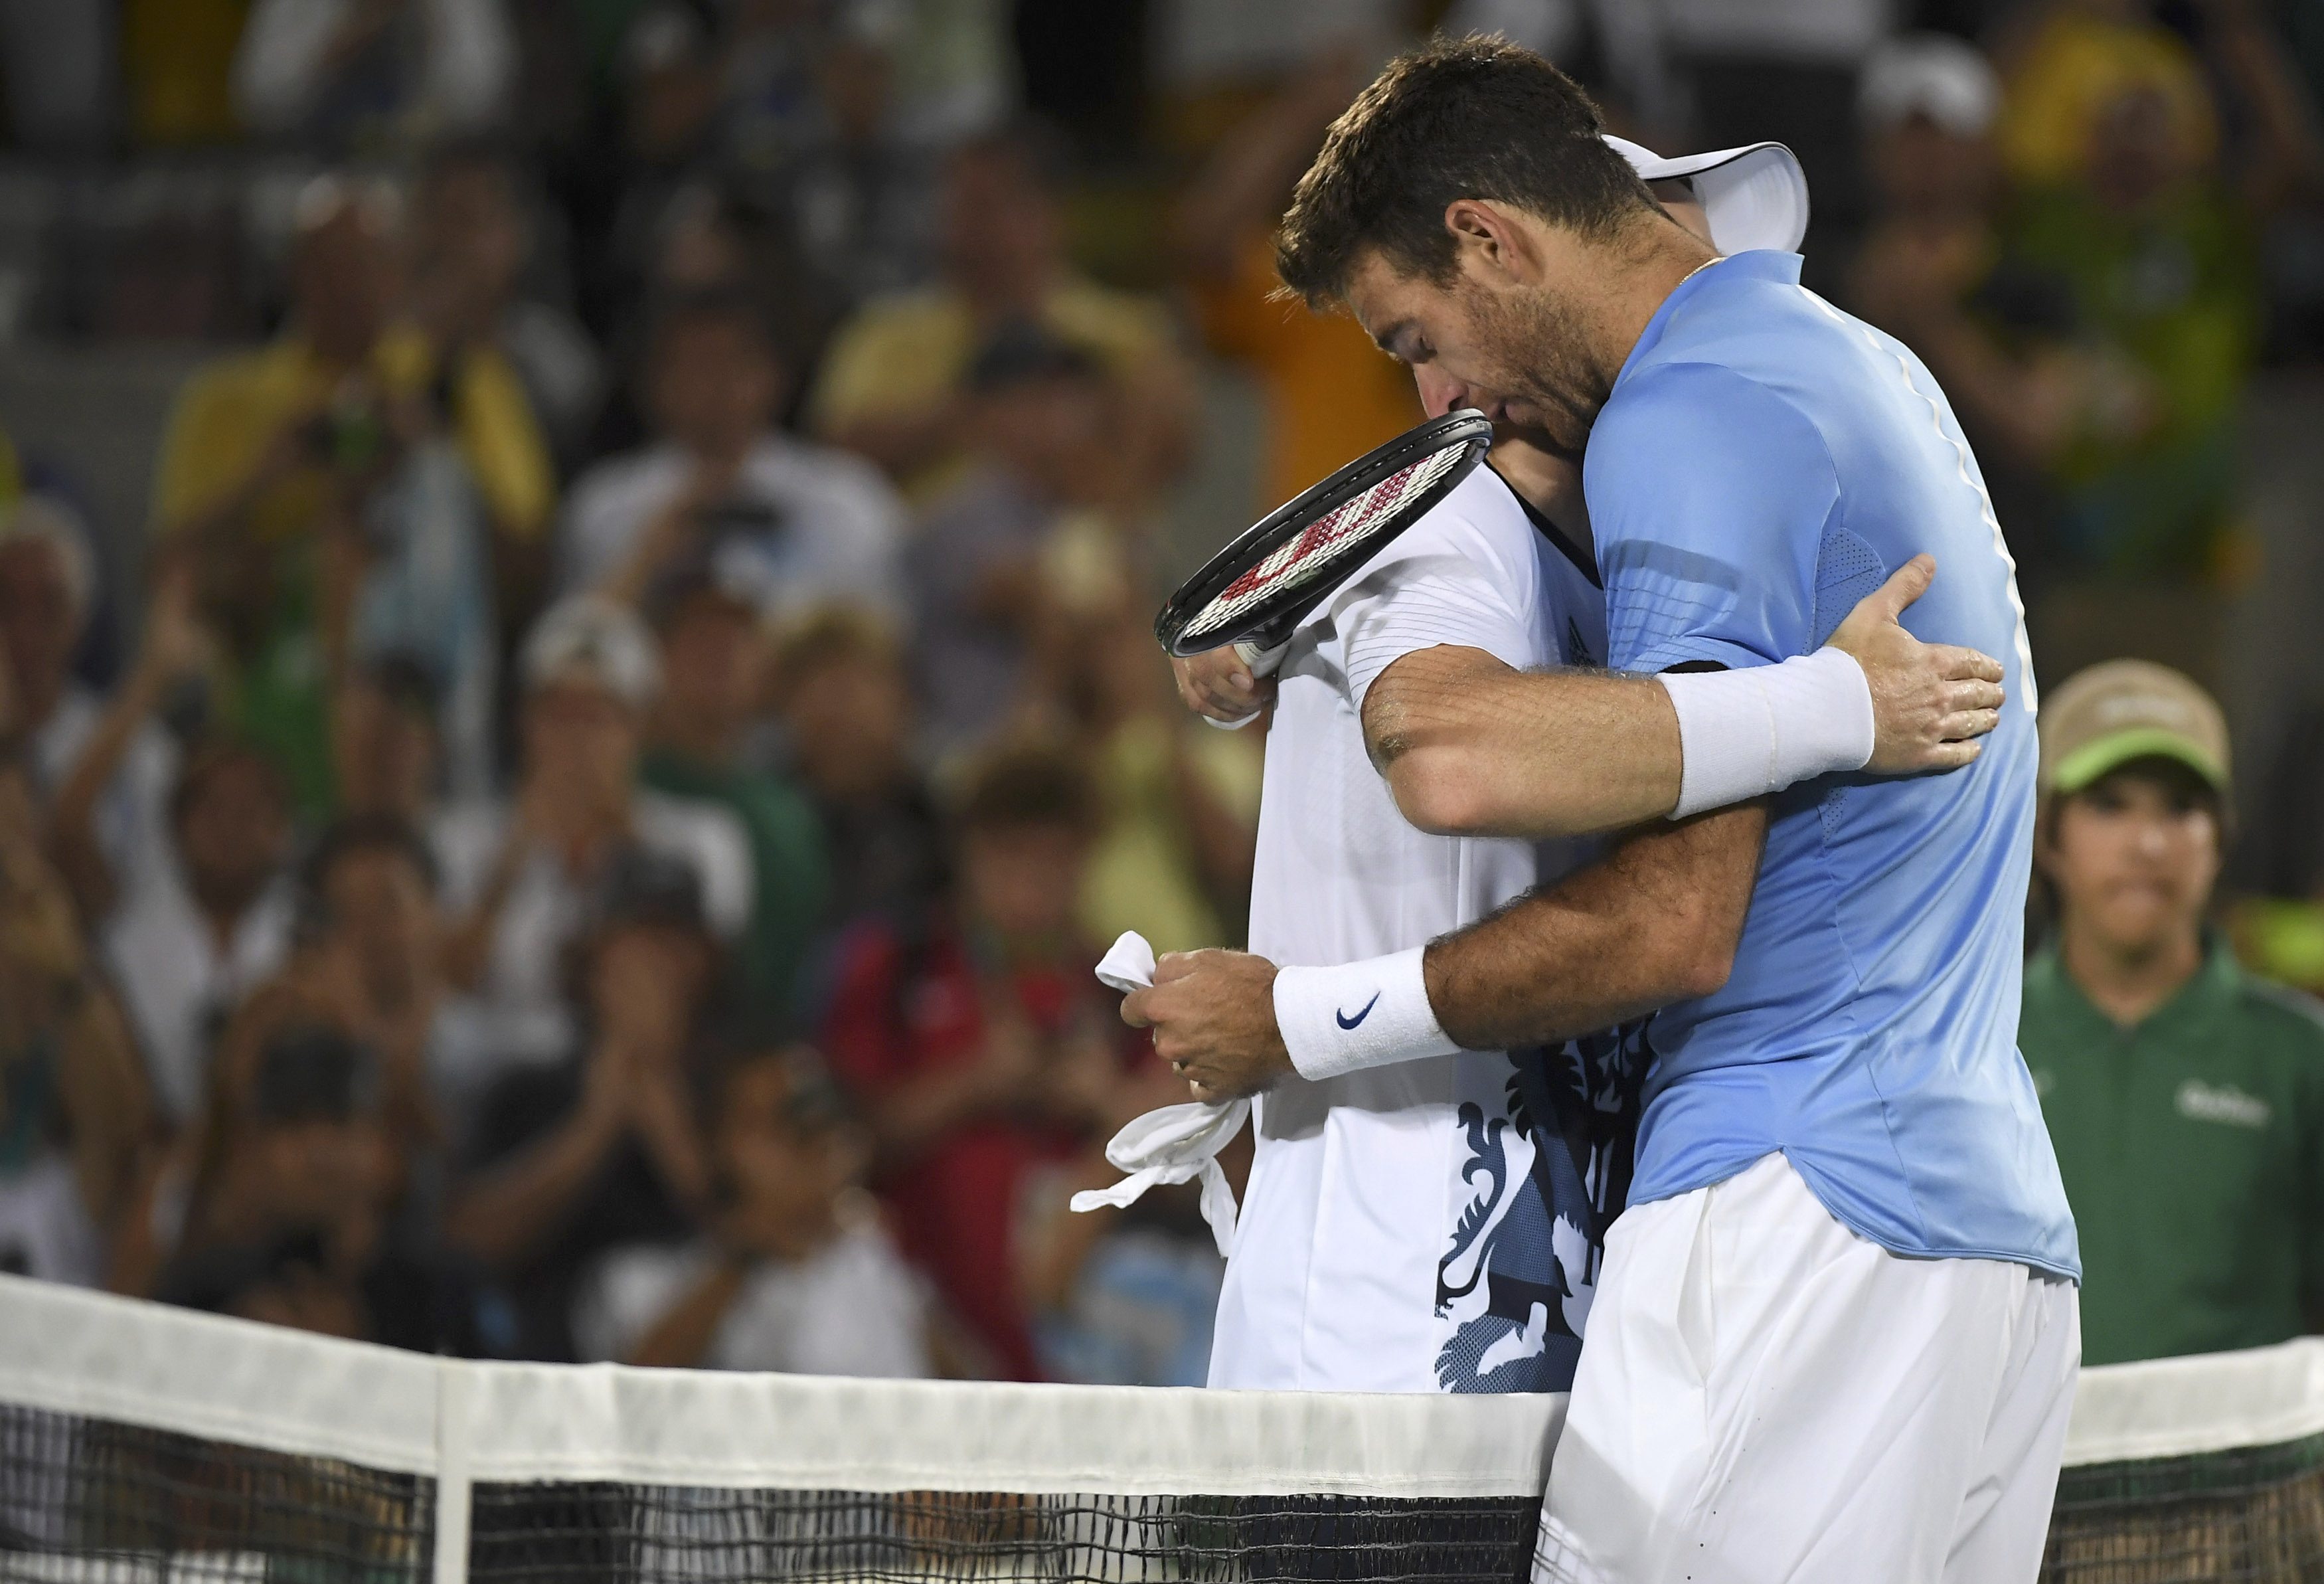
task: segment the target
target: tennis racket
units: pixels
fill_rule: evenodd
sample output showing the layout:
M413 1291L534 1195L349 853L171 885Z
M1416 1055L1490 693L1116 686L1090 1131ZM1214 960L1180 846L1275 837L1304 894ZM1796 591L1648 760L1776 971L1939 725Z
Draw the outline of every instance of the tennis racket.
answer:
M1231 644L1257 676L1271 672L1296 624L1386 545L1437 505L1483 458L1490 443L1490 424L1480 412L1464 408L1429 421L1345 466L1243 532L1177 588L1157 616L1155 632L1169 654L1182 658Z

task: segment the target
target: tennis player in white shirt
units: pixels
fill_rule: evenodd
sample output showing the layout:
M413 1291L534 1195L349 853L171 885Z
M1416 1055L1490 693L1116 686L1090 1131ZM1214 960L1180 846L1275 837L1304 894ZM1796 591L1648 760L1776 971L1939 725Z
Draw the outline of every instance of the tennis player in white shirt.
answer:
M1607 1225L1623 1206L1641 1073L1637 1024L1545 1050L1471 1052L1288 1077L1252 1101L1256 1148L1222 1294L1209 1380L1216 1387L1399 1392L1562 1391L1571 1387ZM1605 653L1605 612L1572 464L1505 434L1492 460L1538 500L1554 494L1571 535L1526 503L1492 467L1480 468L1297 625L1275 676L1250 927L1250 950L1282 965L1335 965L1422 947L1593 857L1593 844L1427 835L1408 823L1370 759L1361 717L1366 690L1397 660L1439 644L1476 648L1517 670L1600 665ZM1789 152L1770 144L1670 162L1617 143L1649 180L1674 215L1730 251L1796 247L1807 218L1805 185ZM1214 718L1250 694L1225 652L1181 663L1182 688ZM1341 1027L1360 1027L1373 1007L1336 1008Z
M1558 1054L1472 1052L1282 1082L1254 1102L1255 1155L1222 1295L1209 1380L1213 1386L1399 1392L1554 1391L1570 1385L1603 1223L1618 1200L1637 1086L1618 1040L1600 1037ZM1329 965L1414 947L1483 916L1575 859L1519 840L1432 837L1408 824L1367 757L1360 709L1370 682L1405 653L1445 644L1480 649L1516 669L1593 664L1603 653L1603 602L1583 565L1555 550L1499 475L1481 467L1296 627L1281 665L1268 740L1250 921L1251 948L1279 963ZM1339 1015L1353 1027L1372 1010L1352 1006Z

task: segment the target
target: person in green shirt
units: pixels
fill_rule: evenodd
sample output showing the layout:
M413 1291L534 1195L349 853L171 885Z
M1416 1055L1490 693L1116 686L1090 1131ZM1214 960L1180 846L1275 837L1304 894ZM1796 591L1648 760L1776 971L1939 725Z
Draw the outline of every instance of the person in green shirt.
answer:
M640 779L653 791L723 803L741 820L752 845L756 889L750 923L733 957L740 1013L750 1034L767 1039L788 1035L803 966L822 921L830 878L824 831L810 800L788 783L745 765L738 750L758 704L764 657L756 607L699 565L672 576L650 602L661 647L662 690L650 720Z
M2126 659L2088 668L2043 701L2038 858L2056 907L2054 940L2027 965L2019 1042L2041 1098L2081 1240L2083 1363L2097 1364L2269 1345L2315 1329L2324 1318L2324 1005L2249 977L2204 921L2220 861L2230 761L2226 727L2217 703L2181 672Z

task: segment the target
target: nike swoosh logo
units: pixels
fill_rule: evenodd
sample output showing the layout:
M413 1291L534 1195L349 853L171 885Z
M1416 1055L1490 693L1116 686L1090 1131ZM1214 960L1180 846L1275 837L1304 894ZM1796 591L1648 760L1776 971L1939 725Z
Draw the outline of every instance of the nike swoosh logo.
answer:
M1343 1030L1352 1030L1361 1024L1380 997L1380 992L1376 992L1373 997L1351 1017L1343 1012L1334 1012L1339 1026Z

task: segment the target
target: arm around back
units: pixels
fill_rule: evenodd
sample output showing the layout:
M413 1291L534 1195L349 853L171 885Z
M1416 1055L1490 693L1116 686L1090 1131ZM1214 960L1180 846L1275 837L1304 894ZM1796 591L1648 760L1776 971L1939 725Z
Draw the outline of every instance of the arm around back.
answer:
M1385 670L1365 696L1361 711L1367 746L1406 818L1421 829L1449 835L1505 834L1539 838L1617 829L1667 813L1678 801L1682 772L1678 717L1665 690L1647 679L1573 671L1523 672L1479 649L1442 645L1407 654Z
M1888 775L1954 769L1973 762L2003 700L2000 664L1973 649L1920 643L1897 619L1934 578L1934 562L1916 556L1856 606L1821 650L1754 670L1659 680L1582 671L1522 672L1480 650L1445 645L1410 653L1382 671L1361 701L1367 746L1407 820L1435 834L1548 837L1604 833L1660 817L1741 801L1822 773L1867 768ZM1688 709L1674 708L1673 689L1688 688Z
M1565 1039L1632 1019L1669 1003L1711 995L1726 985L1750 901L1768 820L1763 804L1756 802L1634 833L1602 859L1428 947L1423 962L1428 998L1447 1037L1466 1049L1502 1049Z

